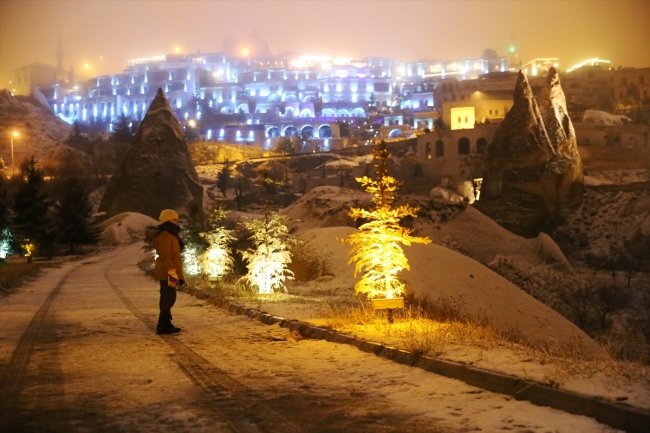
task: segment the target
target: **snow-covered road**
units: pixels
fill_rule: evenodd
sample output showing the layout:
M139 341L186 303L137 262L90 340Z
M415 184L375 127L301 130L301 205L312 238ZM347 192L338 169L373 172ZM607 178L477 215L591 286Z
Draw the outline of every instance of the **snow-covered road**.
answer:
M142 254L139 243L48 271L43 277L0 301L0 431L115 432L224 432L458 432L462 431L571 432L599 432L611 430L593 420L520 401L370 355L349 346L303 339L276 325L271 326L223 311L181 292L174 310L174 323L184 329L181 334L161 337L154 333L157 314L157 283L142 274L135 264Z

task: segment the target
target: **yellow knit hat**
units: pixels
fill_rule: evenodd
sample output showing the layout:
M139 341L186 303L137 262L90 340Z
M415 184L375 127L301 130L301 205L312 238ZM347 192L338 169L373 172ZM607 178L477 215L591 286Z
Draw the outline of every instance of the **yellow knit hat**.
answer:
M164 223L165 222L170 221L173 219L178 219L178 214L175 210L171 209L164 209L160 214L159 219L160 223Z

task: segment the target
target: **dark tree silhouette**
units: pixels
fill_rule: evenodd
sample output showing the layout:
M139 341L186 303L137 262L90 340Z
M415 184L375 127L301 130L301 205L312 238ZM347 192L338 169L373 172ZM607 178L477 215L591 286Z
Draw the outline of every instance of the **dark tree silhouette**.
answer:
M73 122L73 129L67 139L65 143L69 145L83 145L89 143L89 138L82 134L80 125L78 121Z
M62 185L63 191L61 198L55 207L55 217L61 243L68 245L70 254L74 254L74 247L77 245L89 245L96 244L99 238L99 232L96 226L92 222L92 206L90 202L89 195L82 182L79 178L72 177L67 179Z
M230 180L231 178L227 160L226 163L221 171L218 173L216 186L221 192L224 198L226 197L226 193L230 185Z
M19 243L24 246L31 244L40 252L45 252L51 258L56 239L56 233L50 209L51 201L44 192L44 182L42 172L37 168L33 155L25 169L24 181L19 186L13 201L14 223L14 233ZM27 260L31 262L32 255L30 253Z
M233 190L235 194L235 202L238 210L241 211L242 209L242 202L243 198L246 193L250 188L250 183L249 179L243 176L239 175L234 178Z
M11 205L8 192L6 180L5 180L4 176L0 176L0 249L4 254L8 254L16 248L13 242L14 238L11 233L10 226L12 217L11 212Z
M279 137L276 141L273 151L280 154L293 154L295 149L294 147L294 143L291 138L287 137Z
M129 125L130 121L128 117L124 115L120 115L118 118L118 121L114 127L114 131L111 136L112 140L123 143L132 143L134 136L132 129Z

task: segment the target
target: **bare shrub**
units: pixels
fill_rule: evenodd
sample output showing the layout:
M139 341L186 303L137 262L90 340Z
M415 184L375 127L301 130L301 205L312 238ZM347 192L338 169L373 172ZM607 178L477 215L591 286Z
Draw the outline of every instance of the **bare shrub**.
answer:
M293 248L292 262L288 267L294 274L295 281L311 281L323 276L334 275L329 263L328 256L325 257L311 247L309 247L304 244L300 244Z

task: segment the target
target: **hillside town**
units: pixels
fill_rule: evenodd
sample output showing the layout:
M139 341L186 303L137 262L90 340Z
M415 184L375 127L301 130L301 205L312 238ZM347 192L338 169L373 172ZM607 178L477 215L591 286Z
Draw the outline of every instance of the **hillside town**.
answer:
M149 57L124 58L122 72L78 62L81 40L62 32L46 41L53 64L41 61L17 65L22 57L12 51L14 69L0 71L0 227L0 431L269 432L648 432L650 423L650 64L626 65L633 47L623 43L615 58L592 57L608 50L583 50L578 36L557 42L552 29L538 29L547 38L536 46L530 33L519 44L499 33L500 49L486 48L495 38L472 39L470 49L443 50L444 31L424 53L437 59L413 61L344 54L323 55L290 46L305 47L294 37L285 46L279 31L235 36L233 31L210 34L204 44L221 34L221 50L186 50L174 45L166 55L140 35ZM151 12L150 35L162 35L161 22L198 31L200 27L169 18L181 10L201 23L200 13L221 19L217 29L248 25L242 17L263 16L269 26L274 13L316 6L247 2L167 2L171 8L151 10L148 2L133 1L128 12ZM95 14L109 23L133 19L103 2L79 8L58 0L52 4L7 2L0 11L28 26L22 17ZM575 23L625 12L620 21L634 25L649 7L633 0L621 1L617 10L582 10L582 2L567 1L566 10L580 10ZM484 18L451 2L406 2L435 16L473 17L478 27ZM519 13L521 5L464 3L481 10ZM555 2L534 2L540 17L554 16ZM548 56L571 47L579 63ZM367 11L354 1L348 9L389 18L388 10ZM316 2L323 17L335 17L324 2ZM397 2L385 2L396 18L400 14ZM319 34L300 34L316 47Z

